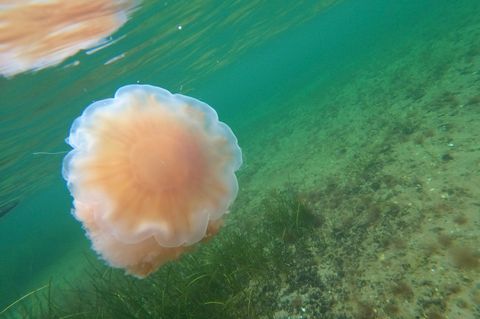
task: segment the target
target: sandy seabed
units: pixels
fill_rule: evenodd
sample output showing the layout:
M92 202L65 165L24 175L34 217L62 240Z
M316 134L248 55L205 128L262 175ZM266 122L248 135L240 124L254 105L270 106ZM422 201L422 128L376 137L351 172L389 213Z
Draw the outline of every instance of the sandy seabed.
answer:
M350 78L329 89L313 84L286 101L277 105L276 118L258 118L256 132L266 123L262 130L265 134L240 137L240 141L256 139L257 143L245 144L245 166L240 176L242 210L254 212L267 185L272 188L288 186L301 190L326 221L309 239L309 248L292 272L304 272L310 279L300 284L298 275L288 274L279 279L276 318L480 318L480 143L480 24L465 19L464 25L457 30L436 32L435 37L426 32L386 52L383 58L374 62L366 59L365 64L351 73Z

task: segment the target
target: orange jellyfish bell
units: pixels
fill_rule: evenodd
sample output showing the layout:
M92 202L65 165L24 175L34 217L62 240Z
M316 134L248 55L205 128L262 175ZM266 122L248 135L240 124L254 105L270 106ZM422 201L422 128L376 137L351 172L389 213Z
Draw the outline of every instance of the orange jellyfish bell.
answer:
M236 197L238 186L235 174L242 162L241 151L234 135L228 126L218 120L216 112L207 104L192 98L149 85L127 85L117 91L114 98L98 101L87 107L81 116L74 121L67 142L73 149L65 158L63 164L63 174L74 200L74 216L82 223L95 250L112 266L126 269L130 273L139 277L143 277L154 271L165 262L176 258L190 246L217 232L223 216Z
M81 50L107 44L107 37L116 31L128 20L128 16L138 4L136 0L0 0L0 76L10 77L26 71L38 70L58 64Z

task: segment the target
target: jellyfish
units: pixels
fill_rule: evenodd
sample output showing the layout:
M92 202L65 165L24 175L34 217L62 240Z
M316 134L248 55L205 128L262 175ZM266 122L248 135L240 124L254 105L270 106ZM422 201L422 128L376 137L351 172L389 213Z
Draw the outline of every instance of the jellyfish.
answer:
M0 75L9 77L30 70L37 70L58 64L81 50L90 48L105 43L105 39L127 21L128 15L137 4L137 0L42 0L6 0L0 2Z
M119 89L113 98L97 101L87 107L73 123L67 142L73 149L64 158L62 172L73 198L73 216L82 223L93 249L112 267L123 268L128 273L141 278L145 277L167 262L175 259L194 245L216 234L222 225L223 216L227 213L238 192L238 185L235 173L242 165L242 155L235 136L229 127L218 119L217 113L208 105L196 99L179 94L173 94L163 88L147 85L127 85Z

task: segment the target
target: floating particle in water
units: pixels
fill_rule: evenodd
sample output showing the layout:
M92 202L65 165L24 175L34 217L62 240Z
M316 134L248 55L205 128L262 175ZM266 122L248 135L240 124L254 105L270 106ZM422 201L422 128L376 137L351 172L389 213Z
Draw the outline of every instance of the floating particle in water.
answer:
M124 58L125 57L125 53L123 53L121 54L116 56L110 59L103 64L106 65L107 65L115 62Z

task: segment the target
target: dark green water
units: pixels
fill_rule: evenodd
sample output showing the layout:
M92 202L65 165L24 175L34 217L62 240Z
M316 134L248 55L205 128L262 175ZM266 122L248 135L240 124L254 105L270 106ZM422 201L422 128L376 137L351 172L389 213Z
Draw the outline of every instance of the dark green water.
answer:
M94 256L80 226L70 214L71 199L59 172L63 155L41 153L68 151L64 141L72 122L91 101L111 97L117 88L130 83L147 83L199 98L216 109L221 120L230 126L238 138L244 154L244 166L239 173L240 191L229 231L235 228L247 236L250 229L244 220L262 218L261 201L274 189L293 186L308 197L316 211L323 213L331 228L310 230L313 236L303 239L311 254L305 260L320 260L318 266L319 282L299 283L282 297L277 295L278 304L252 318L365 318L413 318L415 314L434 319L434 314L448 312L448 318L479 318L479 279L478 257L479 221L478 199L480 180L478 137L479 103L474 99L480 92L480 3L473 0L450 1L442 0L413 1L345 0L341 1L254 1L240 2L208 1L144 2L123 27L112 36L117 42L93 54L81 52L55 67L0 80L0 208L14 207L0 219L0 310L22 295L51 281L61 286L64 278L74 285L90 265L85 260ZM342 215L351 217L350 224L374 209L371 205L399 205L403 222L440 228L440 233L429 234L427 226L413 229L394 225L352 227L345 231L338 224L347 224ZM433 254L443 277L424 278L433 266L403 259L431 244L428 240L416 245L422 239L444 235L452 236L453 246L439 246L443 252ZM389 276L368 277L369 262L388 258L389 250L377 251L384 241L380 236L405 239L405 250L391 257ZM432 292L454 283L462 289L455 296L439 294L437 309L427 303L421 280L433 282ZM355 266L321 250L315 241L357 254ZM414 194L407 181L393 185L375 178L381 172L399 181L409 180L417 175L427 195ZM321 287L323 291L331 289L335 300L313 310L314 298L304 291ZM472 267L456 267L456 246L471 248ZM327 184L333 179L343 186L332 192L341 198L335 207L326 204ZM412 283L412 297L397 294L388 288L394 280ZM336 247L345 235L355 239L359 232L367 234L357 248ZM439 210L441 205L451 207L452 215L431 217L439 222L415 219ZM356 268L364 272L334 280L324 268L347 271ZM471 228L454 229L450 222L461 209ZM414 310L389 311L374 302L389 304L396 298L401 300L394 305ZM370 156L383 159L381 166L357 168ZM345 188L360 170L363 179L355 191ZM352 296L352 290L367 289L364 285L376 286L363 296ZM376 183L382 186L370 194L360 188ZM393 265L411 263L408 271L399 272ZM396 232L416 234L411 243ZM303 300L304 311L295 302L295 293ZM464 191L448 192L447 182ZM432 165L422 157L423 152L434 159ZM123 54L123 58L106 65L106 61ZM464 148L447 152L449 144ZM360 204L360 196L368 196L368 204ZM392 210L379 208L379 215L383 216ZM337 260L337 267L326 263L326 259ZM447 124L454 128L447 132L441 128ZM408 160L398 155L412 153ZM434 166L449 161L449 167ZM289 286L279 279L278 287ZM443 189L436 198L434 189ZM434 185L435 178L445 178ZM447 153L458 162L448 160ZM382 158L393 151L388 160ZM300 268L291 267L292 274Z

